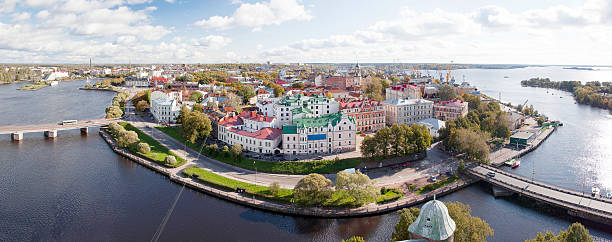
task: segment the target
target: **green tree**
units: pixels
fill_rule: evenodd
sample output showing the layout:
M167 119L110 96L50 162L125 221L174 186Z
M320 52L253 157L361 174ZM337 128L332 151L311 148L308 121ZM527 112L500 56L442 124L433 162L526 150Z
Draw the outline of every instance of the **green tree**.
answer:
M546 234L538 233L537 237L527 241L530 242L558 242L562 241L567 242L591 242L595 240L590 236L589 231L581 224L576 222L570 225L567 230L562 231L556 236L550 232L546 232Z
M294 88L303 89L305 87L304 83L300 82L296 82L298 83L295 83L291 86Z
M255 96L256 95L254 87L250 85L242 85L239 90L238 93L238 95L242 97L242 103L248 103L249 99Z
M495 130L494 137L502 138L506 139L510 137L511 135L510 129L508 127L501 125L499 126L497 126Z
M481 105L481 102L480 97L466 93L462 95L464 101L468 102L468 106L470 110L477 109L479 109Z
M135 144L139 142L140 140L138 137L137 133L135 131L131 131L123 130L122 132L121 130L117 138L117 143L120 147L124 147L124 148Z
M243 150L243 149L242 145L238 144L233 144L231 147L231 153L233 157L237 160L239 160L241 157Z
M183 124L185 121L187 116L189 116L191 112L186 105L182 105L181 110L180 109L179 114L176 119L176 123L181 124Z
M447 101L455 99L457 95L456 92L455 87L454 87L450 85L441 85L438 90L439 96L442 101Z
M273 89L273 90L275 97L282 97L285 91L284 88L278 85L276 85Z
M489 162L488 161L488 155L490 151L488 146L486 142L487 138L484 134L477 132L473 130L467 129L462 128L457 130L450 139L455 140L456 144L455 146L459 152L464 153L468 159L485 163Z
M477 217L471 216L471 209L469 206L459 202L446 202L445 204L448 210L450 217L455 221L456 225L456 229L454 233L454 242L475 242L486 241L486 238L494 235L494 231L489 226L487 222Z
M342 242L365 242L364 238L359 236L353 236L351 237L347 240L342 240Z
M211 122L207 115L200 112L190 112L185 118L183 122L183 133L184 137L192 143L195 144L196 140L204 137L209 135L212 129Z
M460 160L460 162L458 166L458 168L457 168L459 173L463 173L464 172L466 168L465 164L463 160Z
M325 200L329 199L333 192L332 187L332 181L319 174L309 174L301 179L294 188L294 198L296 203L306 205L315 205L323 203Z
M546 121L546 118L542 116L539 116L537 120L538 126L542 126Z
M349 173L345 171L339 171L336 176L335 186L336 190L342 190L346 191L349 195L355 199L355 204L360 206L368 202L375 200L379 192L378 188L374 184L367 175L363 174L359 171L353 174Z
M193 113L194 112L198 112L202 113L204 111L204 107L199 103L195 103L192 108Z
M242 109L241 106L242 101L236 94L232 93L227 93L225 103L230 106L234 108L238 113L240 113Z
M149 105L145 100L141 100L137 102L136 107L137 111L142 112L148 107L149 107Z
M195 91L196 92L192 92L189 98L189 100L195 102L199 103L202 102L203 98L203 94L199 92Z
M415 207L409 209L405 208L398 211L398 214L400 214L400 219L394 227L394 231L392 234L391 241L401 241L410 239L410 233L408 229L411 224L416 220L420 212L420 208L413 208Z
M150 152L151 151L150 146L146 143L140 142L142 143L138 143L138 152L143 153L141 154L146 154Z
M166 156L165 161L164 159L165 164L173 165L177 163L176 157L171 155L167 155L169 156Z
M226 145L224 145L221 150L221 151L223 154L223 155L227 156L229 153L229 147Z

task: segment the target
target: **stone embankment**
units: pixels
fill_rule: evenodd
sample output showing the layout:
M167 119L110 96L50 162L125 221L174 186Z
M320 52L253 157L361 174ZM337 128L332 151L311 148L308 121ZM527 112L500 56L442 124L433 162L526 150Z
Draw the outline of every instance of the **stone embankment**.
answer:
M154 162L139 156L133 154L127 150L118 146L109 134L102 128L99 133L108 144L114 152L141 165L166 176L173 182L222 199L253 208L289 215L330 218L357 217L382 214L413 206L433 199L434 194L439 197L456 191L470 185L477 180L460 180L454 183L438 189L434 191L418 195L410 194L399 200L383 204L370 203L358 208L337 208L315 207L303 207L291 204L283 204L258 198L245 194L240 194L235 192L217 188L197 181L195 179L182 176L182 169L171 168L167 168Z

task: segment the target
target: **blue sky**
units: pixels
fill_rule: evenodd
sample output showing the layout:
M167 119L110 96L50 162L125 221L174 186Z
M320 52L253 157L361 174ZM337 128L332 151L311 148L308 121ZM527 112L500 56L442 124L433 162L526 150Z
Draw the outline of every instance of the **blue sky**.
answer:
M443 62L476 63L576 64L610 64L609 57L612 53L612 6L607 0L542 0L538 1L462 0L380 0L376 1L348 0L224 0L210 1L164 0L0 0L0 63L86 63L91 55L97 63L209 63L232 62L370 62Z

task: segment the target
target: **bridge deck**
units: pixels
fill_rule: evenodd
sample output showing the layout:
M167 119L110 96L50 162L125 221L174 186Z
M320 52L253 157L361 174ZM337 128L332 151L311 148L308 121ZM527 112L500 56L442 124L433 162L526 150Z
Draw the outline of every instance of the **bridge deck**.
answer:
M481 165L468 169L468 172L475 176L482 178L485 181L515 192L562 207L571 209L602 218L606 221L612 222L612 200L603 198L593 198L590 194L584 195L580 193L563 189L537 182L533 183L527 179L521 177L489 166ZM495 172L495 177L488 177L487 172Z
M56 123L37 124L21 125L0 126L0 134L9 134L19 132L25 133L36 132L41 132L51 130L66 130L83 128L88 127L94 127L107 125L112 122L119 120L117 119L93 119L89 120L78 120L77 124L71 125L63 125Z

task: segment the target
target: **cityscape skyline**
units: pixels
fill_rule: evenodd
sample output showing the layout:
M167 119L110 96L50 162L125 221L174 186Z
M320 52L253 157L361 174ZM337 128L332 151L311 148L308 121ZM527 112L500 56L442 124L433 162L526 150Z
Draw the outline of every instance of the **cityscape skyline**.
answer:
M60 63L75 64L88 63L91 56L95 63L115 64L186 63L261 63L269 61L275 63L440 63L507 64L609 65L606 59L612 52L611 41L605 37L612 34L612 5L606 1L594 0L540 1L536 3L517 1L510 3L499 1L469 1L458 3L447 1L385 1L378 3L363 1L307 1L285 0L255 1L117 0L87 0L26 1L2 0L0 6L0 53L3 63Z

